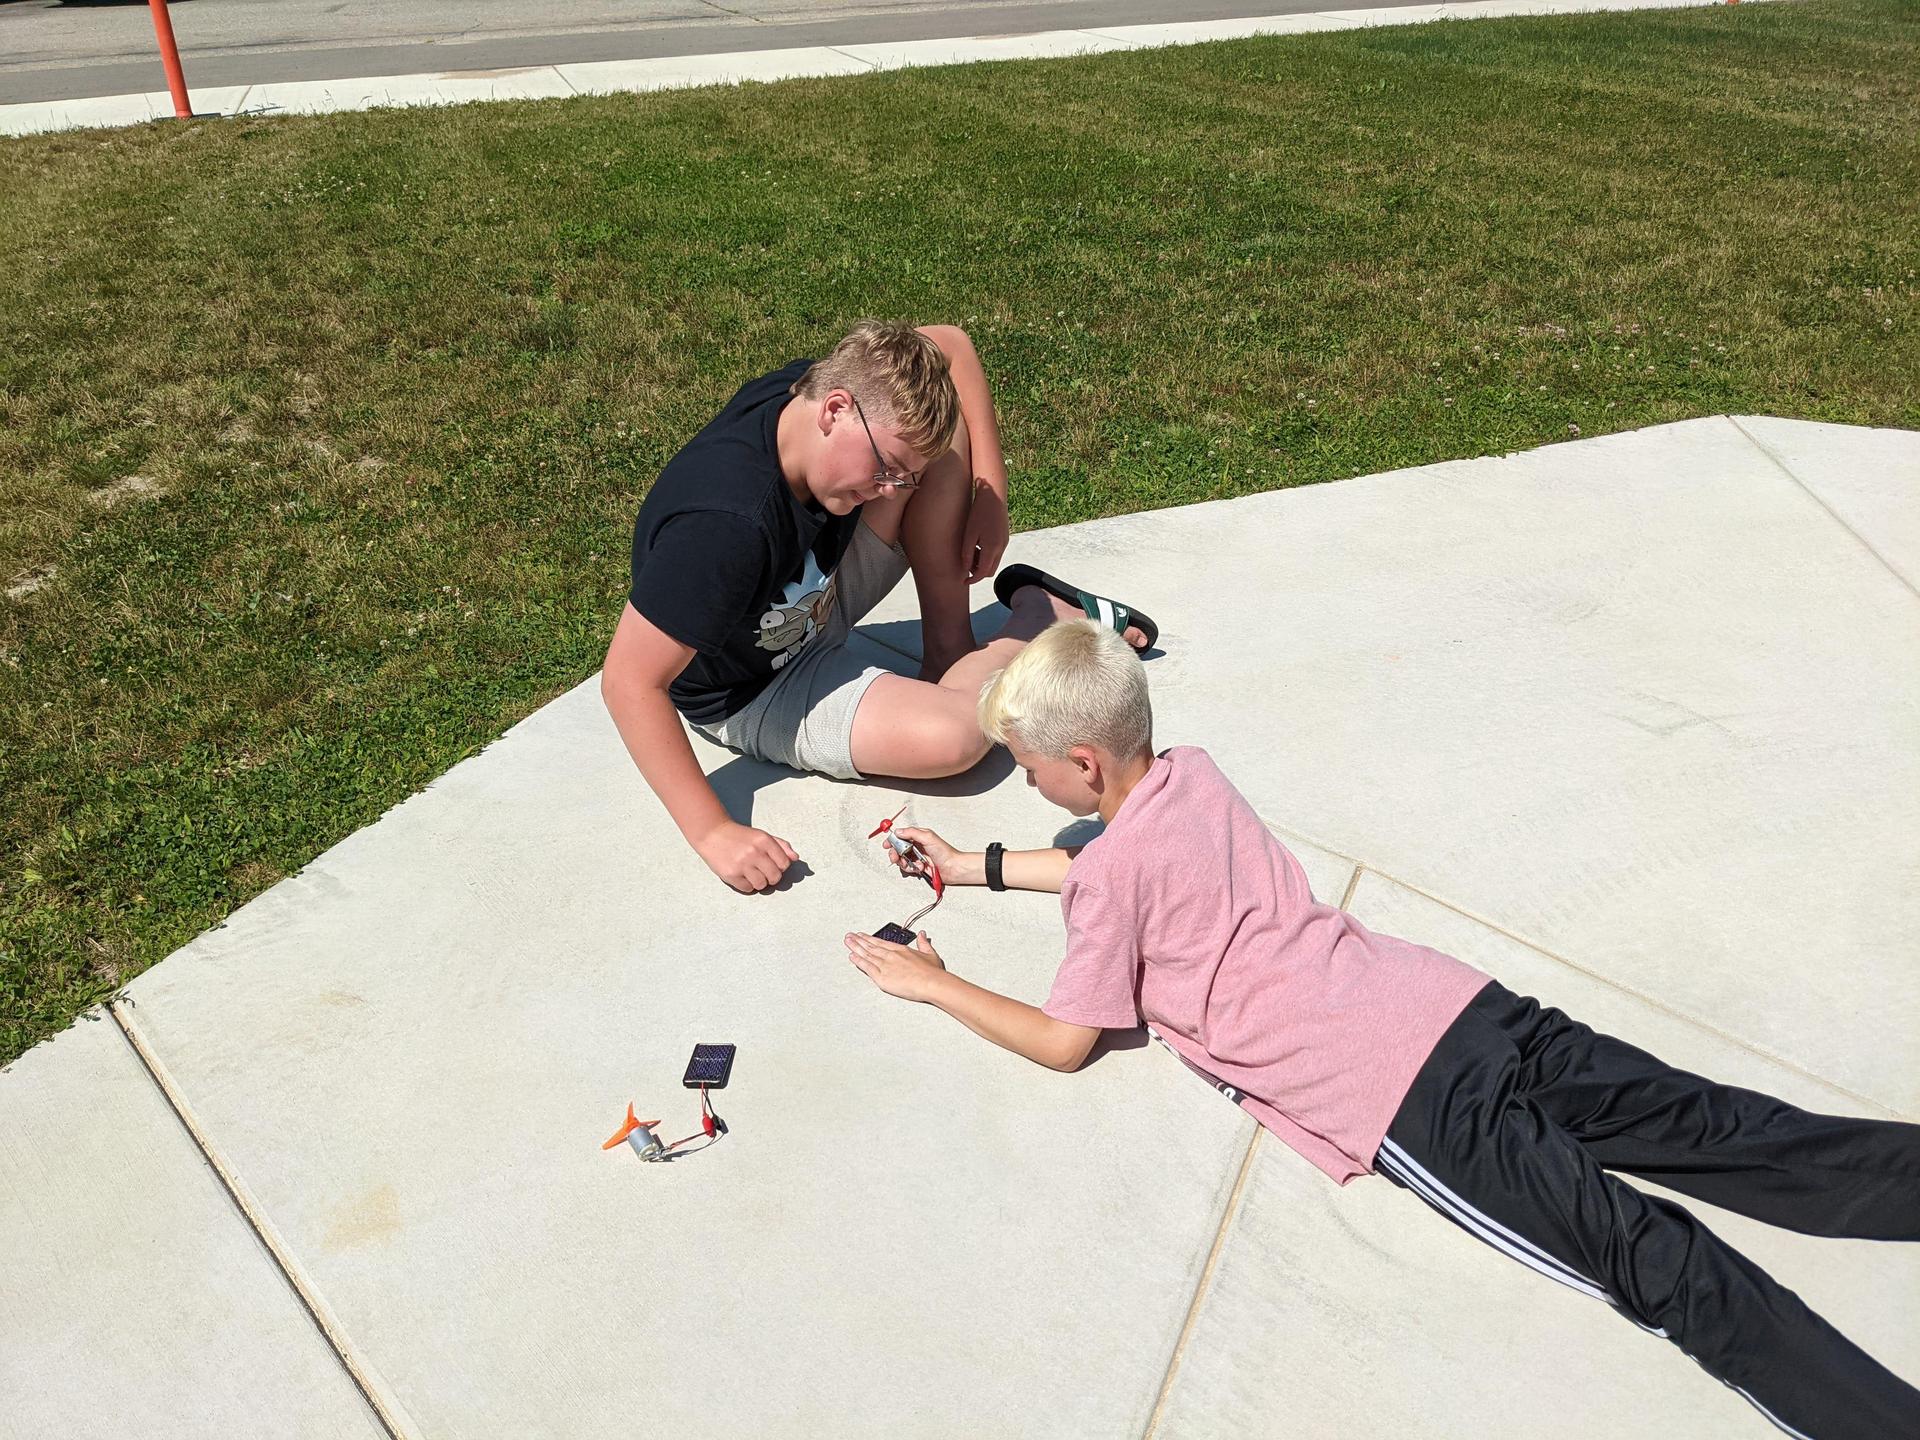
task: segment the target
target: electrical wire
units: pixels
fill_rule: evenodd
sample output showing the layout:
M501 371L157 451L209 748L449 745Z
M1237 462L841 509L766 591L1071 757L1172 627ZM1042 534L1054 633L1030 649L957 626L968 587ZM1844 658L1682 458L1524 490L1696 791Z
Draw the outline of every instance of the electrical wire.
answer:
M718 1120L711 1108L707 1085L701 1084L700 1090L702 1117L702 1127L700 1131L666 1146L665 1153L670 1155L679 1148L703 1137L707 1138L710 1142L718 1138ZM709 1147L703 1145L697 1148L703 1149Z

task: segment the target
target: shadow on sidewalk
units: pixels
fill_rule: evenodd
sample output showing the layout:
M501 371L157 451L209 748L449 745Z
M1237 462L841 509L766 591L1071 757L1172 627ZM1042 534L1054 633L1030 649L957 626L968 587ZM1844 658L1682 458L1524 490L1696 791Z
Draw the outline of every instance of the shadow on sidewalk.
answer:
M757 792L778 781L801 773L784 766L737 754L706 776L730 817L741 825L752 825ZM875 783L884 784L891 790L916 796L961 798L986 794L1008 778L1015 770L1010 752L996 745L983 760L961 775L922 780L876 777ZM803 860L792 867L778 889L786 890L810 873ZM814 776L820 783L863 787L871 782Z
M922 654L922 627L919 618L873 623L863 623L856 627L856 632L897 653L918 661ZM991 601L971 614L970 622L976 642L995 635L1006 623L1011 613L996 601Z
M861 624L856 631L888 649L917 661L922 653L921 623L916 619ZM1005 626L1011 615L1007 608L995 601L983 606L971 614L970 623L977 644L992 638ZM1156 643L1140 652L1143 661L1157 658L1165 653Z

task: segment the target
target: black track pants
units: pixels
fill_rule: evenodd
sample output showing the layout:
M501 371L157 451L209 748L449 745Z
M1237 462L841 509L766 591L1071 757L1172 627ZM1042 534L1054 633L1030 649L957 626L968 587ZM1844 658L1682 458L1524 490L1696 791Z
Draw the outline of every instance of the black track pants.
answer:
M1705 1081L1490 982L1451 1026L1419 1073L1383 1143L1375 1168L1502 1252L1616 1308L1642 1327L1669 1339L1791 1435L1827 1440L1920 1436L1920 1393L1879 1364L1680 1206L1643 1192L1605 1172L1619 1169L1745 1215L1813 1235L1920 1240L1920 1125L1806 1113L1766 1095Z

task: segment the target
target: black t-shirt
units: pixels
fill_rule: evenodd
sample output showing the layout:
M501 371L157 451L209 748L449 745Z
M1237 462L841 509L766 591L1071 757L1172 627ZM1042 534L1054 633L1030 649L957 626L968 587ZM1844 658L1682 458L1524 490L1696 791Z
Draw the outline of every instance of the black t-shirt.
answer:
M860 522L859 508L842 517L796 499L778 464L777 425L792 386L812 362L800 360L742 387L723 410L666 465L641 507L633 536L631 602L635 610L669 636L697 652L668 690L675 705L690 721L711 724L741 709L809 642L835 603L831 580Z

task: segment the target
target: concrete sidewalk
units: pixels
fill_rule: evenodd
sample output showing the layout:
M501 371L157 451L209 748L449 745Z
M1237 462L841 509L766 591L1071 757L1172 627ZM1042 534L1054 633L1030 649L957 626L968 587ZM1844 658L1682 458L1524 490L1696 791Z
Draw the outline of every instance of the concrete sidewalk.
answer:
M547 59L548 54L605 54L607 37L568 40L571 48L525 51L511 61L496 40L464 66L423 72L359 74L343 78L290 78L287 56L224 56L216 65L189 69L190 95L197 117L332 113L385 107L642 92L691 86L772 81L978 61L1047 58L1274 34L1302 34L1367 26L1429 23L1441 20L1698 7L1732 0L1448 0L1448 4L1395 0L1387 5L1307 7L1283 13L1160 23L1120 23L1099 19L1103 7L1083 8L1072 28L1046 28L1042 18L1071 13L1060 6L1019 6L928 15L860 16L816 23L703 29L645 39L646 54L607 59ZM0 105L0 136L144 123L173 117L171 95L163 89L120 94L57 90L58 97ZM1007 33L950 36L939 29L953 17L979 19L991 13ZM714 50L690 54L683 45L710 42ZM1119 14L1153 7L1120 0ZM62 72L51 71L38 83L59 86Z
M885 998L845 961L840 934L905 916L925 892L887 872L864 835L896 808L968 845L1075 835L996 758L951 784L836 784L698 748L731 810L792 840L806 865L779 895L733 895L683 846L626 757L590 679L135 982L110 1019L77 1025L0 1074L0 1436L742 1434L760 1436L1331 1436L1366 1429L1417 1437L1772 1435L1742 1400L1599 1305L1511 1264L1379 1180L1338 1189L1155 1048L1125 1035L1079 1075L1058 1076L992 1048L937 1012ZM1018 536L1010 554L1137 603L1162 623L1164 655L1151 661L1159 744L1204 743L1304 862L1315 892L1685 1066L1826 1111L1920 1117L1920 693L1920 435L1751 418L1717 419ZM1792 1236L1695 1204L1710 1222L1896 1371L1920 1379L1920 1248ZM1063 945L1053 897L961 890L926 922L953 969L1024 998L1042 998ZM698 1113L678 1077L694 1041L739 1044L720 1145L667 1167L599 1150L631 1099L677 1138ZM858 642L905 671L918 640L908 595L895 594Z

